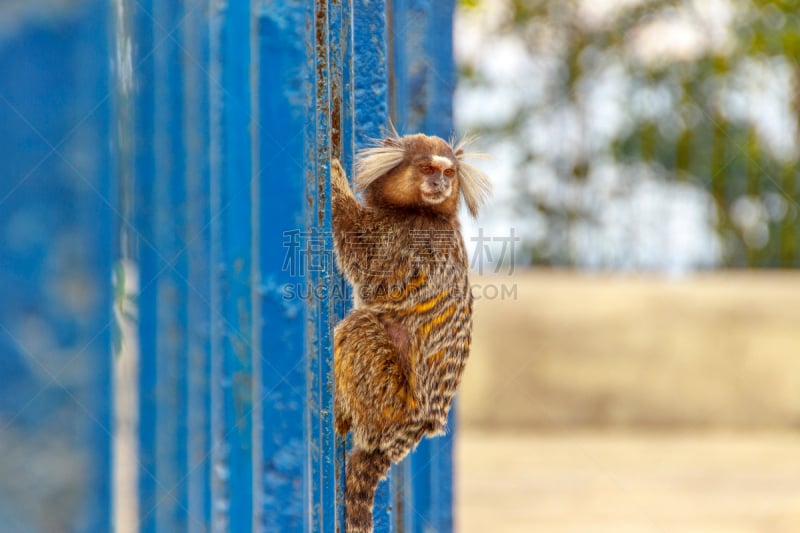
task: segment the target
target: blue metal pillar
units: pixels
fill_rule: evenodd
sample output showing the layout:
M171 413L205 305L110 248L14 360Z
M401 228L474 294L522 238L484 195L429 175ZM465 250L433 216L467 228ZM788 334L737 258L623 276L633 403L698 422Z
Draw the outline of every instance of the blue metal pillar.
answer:
M110 498L111 402L111 257L117 242L112 231L116 200L111 178L110 142L111 79L110 14L106 2L90 1L65 4L51 14L51 6L35 1L20 4L5 15L0 33L0 259L0 501L0 528L9 533L40 531L102 532L111 530Z
M185 487L186 532L203 533L210 531L212 501L210 458L212 454L211 409L211 362L210 358L212 318L216 316L210 306L212 268L210 250L212 222L222 214L211 211L210 190L210 139L209 108L210 88L209 71L210 51L208 15L208 0L196 0L182 3L178 31L181 41L181 59L184 102L183 115L186 202L185 211L187 276L186 281L186 320L187 360L185 390L179 393L185 398L186 447L184 464L180 465L181 480Z
M329 29L330 47L330 70L332 74L330 86L332 157L339 159L347 171L348 175L352 175L354 152L355 116L354 111L354 18L355 14L352 0L338 0L330 3ZM334 506L336 514L332 524L337 532L344 528L345 510L344 502L347 440L337 436L335 440L334 460L336 489ZM330 327L334 327L346 314L349 309L352 296L344 277L331 266L332 308L330 318ZM328 377L329 389L334 389L333 378Z
M449 138L453 134L452 97L455 85L455 75L452 44L453 2L437 2L433 0L391 0L389 38L391 72L390 101L392 119L401 132L423 132ZM402 466L404 481L397 489L403 491L403 523L405 532L451 531L453 527L453 441L455 426L455 410L449 416L447 435L431 439L424 439Z
M259 346L257 361L258 394L263 398L262 409L255 421L255 439L263 457L255 471L260 497L256 510L261 531L275 533L306 530L306 494L310 491L305 468L307 460L305 413L308 408L306 403L307 347L305 301L308 289L305 275L314 265L307 251L311 235L305 226L306 191L309 172L306 139L315 108L311 92L312 66L308 58L311 36L309 30L313 14L305 2L261 2L255 5L254 79L257 87L253 110L255 138L254 172L259 206L258 225L258 298L261 320L255 324Z
M312 5L302 2L277 3L262 2L255 5L254 79L258 90L252 109L256 118L254 168L260 213L257 231L260 322L256 326L260 352L257 390L264 396L255 437L262 454L256 473L261 477L258 522L267 531L337 531L336 466L341 470L341 442L338 447L333 433L332 360L332 329L342 313L342 278L334 274L330 230L330 209L328 191L329 159L337 156L348 164L352 161L352 9L348 1L319 1Z
M306 192L307 204L305 226L310 233L312 261L323 261L317 268L310 268L306 276L309 294L306 300L306 356L307 360L306 439L307 452L306 477L308 484L306 508L306 531L335 532L335 497L336 491L335 458L336 446L333 430L332 347L334 319L333 300L327 292L335 282L329 251L332 250L329 191L329 161L341 147L341 133L337 127L335 148L332 121L332 85L341 82L341 73L331 71L331 32L342 29L331 25L338 2L325 0L315 0L312 25L311 50L307 60L313 74L311 92L313 96L312 121L306 133L308 160L306 168Z
M198 358L196 334L189 334L189 308L186 303L202 285L195 265L190 266L190 258L199 255L197 244L187 253L188 246L203 235L188 234L197 231L197 217L204 217L198 210L198 181L203 179L202 168L198 175L187 180L188 171L199 169L191 161L186 124L197 112L187 115L185 80L185 46L180 26L186 14L182 5L164 0L141 1L134 6L117 5L117 56L120 60L117 75L117 110L118 178L121 190L120 211L124 214L118 228L123 244L121 255L123 261L138 273L139 282L136 291L138 318L136 332L138 351L122 355L136 358L138 375L137 449L138 467L138 530L143 531L183 531L191 520L187 476L191 460L189 438L196 439L196 419L191 422L190 398L197 402L197 393L190 390L199 379L191 370L190 357ZM193 319L201 320L196 308L191 315ZM199 453L195 441L194 456Z
M128 76L130 95L119 95L119 107L130 106L130 130L120 133L127 136L119 141L124 150L129 142L130 159L122 159L119 164L120 169L130 169L129 182L121 183L121 199L124 204L130 204L130 215L126 214L120 225L121 239L124 244L123 257L136 265L140 281L136 299L138 306L138 400L138 489L139 493L138 510L140 532L156 532L156 509L162 494L158 489L157 440L157 428L155 418L160 401L157 395L158 363L157 320L159 259L155 245L154 197L156 164L152 140L155 133L154 105L155 59L153 55L155 44L152 16L152 2L145 1L127 15L126 28L120 32L132 41L130 70L122 75Z
M135 353L125 352L122 357L135 357L138 376L138 395L136 456L138 460L138 524L119 524L126 530L132 526L141 531L206 531L210 513L209 458L210 454L209 381L210 278L209 259L210 225L208 143L208 22L206 2L179 3L157 0L140 2L133 6L116 5L117 64L116 111L117 177L121 190L119 208L122 215L118 227L122 241L121 256L126 268L138 273L139 283L134 287L138 321L131 346L139 346Z
M247 532L253 528L253 463L253 411L258 408L253 385L254 323L261 318L253 315L255 283L253 227L257 213L257 190L252 174L252 138L250 43L251 23L249 2L230 2L218 0L211 5L211 193L213 222L211 239L212 289L211 299L212 309L211 350L212 372L212 423L213 429L211 462L213 485L212 530L217 531Z
M355 134L356 150L363 149L385 134L389 121L389 102L388 97L390 71L387 42L387 5L386 1L355 0L354 35ZM398 468L393 467L385 481L379 484L376 493L374 509L374 520L375 530L379 532L398 531L402 529L392 515L399 502L396 484L392 482Z

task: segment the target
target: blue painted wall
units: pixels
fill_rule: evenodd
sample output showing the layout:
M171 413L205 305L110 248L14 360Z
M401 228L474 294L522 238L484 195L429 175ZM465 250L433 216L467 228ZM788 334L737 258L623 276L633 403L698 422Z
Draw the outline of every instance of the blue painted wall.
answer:
M0 271L0 523L3 531L111 531L116 513L116 531L170 532L191 531L337 531L343 516L341 497L345 444L332 431L331 354L332 328L349 307L348 287L335 270L330 239L329 159L338 156L351 173L354 151L380 135L391 117L400 130L450 135L453 79L450 2L350 0L283 1L145 0L112 3L84 0L53 9L51 2L31 0L0 26ZM452 435L425 443L381 485L376 505L376 531L449 531L452 527ZM112 449L121 463L113 497Z

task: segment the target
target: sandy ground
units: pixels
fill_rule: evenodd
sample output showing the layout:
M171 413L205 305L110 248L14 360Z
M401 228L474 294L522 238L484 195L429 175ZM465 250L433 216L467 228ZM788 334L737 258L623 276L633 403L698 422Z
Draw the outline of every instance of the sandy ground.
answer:
M457 449L456 532L470 533L800 533L800 434L785 433L733 434L685 433L681 434L631 433L518 433L465 430L459 434Z

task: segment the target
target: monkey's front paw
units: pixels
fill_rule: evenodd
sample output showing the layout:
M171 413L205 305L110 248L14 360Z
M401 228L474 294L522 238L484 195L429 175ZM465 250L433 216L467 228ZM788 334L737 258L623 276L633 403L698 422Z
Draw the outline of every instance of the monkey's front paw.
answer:
M345 191L349 191L349 186L345 172L341 164L338 159L333 159L331 162L331 184L333 189L344 192Z

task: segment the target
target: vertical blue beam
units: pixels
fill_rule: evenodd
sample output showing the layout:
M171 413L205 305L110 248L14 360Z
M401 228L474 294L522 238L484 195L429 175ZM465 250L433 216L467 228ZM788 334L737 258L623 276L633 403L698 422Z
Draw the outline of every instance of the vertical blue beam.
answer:
M331 363L331 335L337 312L335 296L326 295L334 282L330 246L330 209L327 197L328 161L331 156L350 158L352 141L352 117L347 74L341 71L349 53L350 13L346 3L319 1L311 7L299 2L285 3L261 2L256 9L258 38L256 68L259 91L255 109L259 118L257 161L262 212L260 228L260 299L264 320L261 332L262 364L260 388L264 394L262 439L263 457L263 503L260 520L267 531L287 531L302 528L308 531L334 531L336 526ZM306 417L302 433L297 433L297 416ZM312 128L307 127L309 117L313 117Z
M125 215L119 227L124 244L123 255L138 267L140 283L137 296L138 310L139 365L138 393L139 397L138 422L138 495L139 529L144 533L156 531L156 508L160 499L157 466L157 436L155 420L157 404L157 365L158 333L157 321L159 260L155 244L155 157L152 140L155 133L155 119L154 115L155 95L153 89L155 77L155 32L152 16L153 0L144 0L131 10L123 12L125 19L118 31L118 38L131 43L131 67L120 66L127 70L120 75L124 78L120 83L130 94L119 95L121 106L129 106L128 124L120 125L120 136L118 140L124 153L120 161L120 169L123 173L121 198Z
M250 45L251 23L249 2L230 2L219 0L213 3L211 11L211 57L212 67L211 107L212 111L211 132L212 266L212 309L215 314L212 329L212 346L213 504L213 531L246 532L252 530L253 504L252 412L254 408L253 377L252 293L254 289L252 222L253 218L251 156Z
M205 72L202 62L207 62L204 18L196 15L184 29L182 25L199 6L156 0L139 2L130 8L117 7L117 55L122 58L118 73L117 111L122 223L120 229L125 244L122 254L139 268L138 323L139 365L138 453L139 525L140 531L168 531L205 530L208 523L208 426L208 229L207 108L207 97L199 70Z
M389 117L389 64L386 2L382 0L354 0L354 13L353 22L354 58L355 141L356 149L360 149L369 145L371 139L379 138L387 125Z
M141 509L145 521L153 514L158 531L184 531L186 526L186 493L183 473L186 462L186 397L185 393L187 361L186 323L187 269L186 253L185 168L182 66L180 57L182 45L178 28L181 12L179 4L171 0L156 0L149 16L154 29L154 78L152 88L154 92L154 135L152 139L143 139L143 143L152 143L155 160L154 207L153 244L158 266L153 285L156 291L156 352L140 354L142 365L156 368L156 382L151 406L155 413L143 411L142 424L155 424L156 443L155 447L157 498L154 509Z
M76 211L74 219L83 230L82 242L77 246L83 259L69 265L63 281L69 284L73 275L95 286L80 301L73 317L82 327L80 333L84 340L91 335L81 349L82 353L65 363L67 367L82 366L86 376L85 390L76 393L78 400L83 403L85 413L92 423L86 434L92 465L80 474L87 485L92 487L72 518L75 531L95 532L108 530L112 527L111 504L111 446L113 430L110 399L113 395L111 340L109 329L111 322L111 259L117 248L118 238L113 229L114 206L117 202L117 186L111 175L111 162L109 101L111 78L109 55L111 51L110 11L106 4L90 2L83 6L80 19L66 22L81 35L75 55L70 63L77 79L70 85L78 90L77 109L91 109L91 115L83 115L73 131L79 141L66 143L62 158L75 175L80 175L82 195L72 206ZM48 174L47 190L51 189L53 176ZM69 431L73 440L76 433L74 425ZM46 436L50 441L55 436L51 433ZM75 114L69 113L68 118L73 119ZM86 183L93 194L88 194Z
M400 129L409 132L421 131L448 139L452 133L452 98L455 82L452 42L453 2L436 2L429 0L392 0L391 15L392 22L390 42L393 71L390 99L393 119ZM406 484L405 489L404 524L407 531L451 531L453 527L453 472L452 463L455 414L452 409L446 435L432 439L424 439L405 463Z
M331 11L336 16L332 19L330 32L331 46L331 71L337 74L332 81L332 130L333 156L341 160L349 175L352 167L355 147L355 89L354 78L355 74L354 59L354 0L339 0L331 2Z
M221 52L222 15L216 12L216 0L210 0L209 19L209 192L212 221L210 228L210 244L209 248L211 273L209 282L211 310L211 321L209 351L210 408L211 446L210 454L211 468L211 518L210 531L217 533L228 531L227 515L229 494L225 478L220 476L217 465L224 467L227 458L225 422L223 407L223 368L222 339L224 324L219 312L221 296L222 242L221 222L214 214L222 211L221 195L222 179L222 149L220 140L222 115L220 102L222 92L220 88L222 67L220 58Z
M333 300L327 292L333 284L333 264L309 270L307 277L310 292L306 302L307 374L306 434L308 457L306 480L308 485L306 531L335 531L335 506L336 482L334 457L336 446L333 429L332 359ZM331 114L331 84L341 73L331 71L331 22L332 1L315 0L310 26L313 30L307 62L313 75L312 97L309 116L314 116L313 127L306 135L306 147L310 155L306 173L306 226L315 245L310 247L309 252L318 260L329 261L332 244L330 229L329 174L329 161L333 153Z
M352 175L354 151L354 96L353 33L354 13L352 0L338 0L329 3L330 15L330 70L333 74L330 81L332 157L340 160L348 175ZM340 531L345 527L345 509L344 503L347 441L337 435L334 460L336 477L336 503L335 530ZM350 306L351 297L344 277L331 265L332 310L330 327L334 327L346 314ZM329 379L330 388L335 390L335 386Z
M307 453L303 420L306 409L306 325L304 297L308 288L304 277L310 265L305 250L307 241L305 225L307 164L306 137L307 122L314 108L309 84L313 73L313 65L308 59L311 31L307 25L313 14L306 1L276 2L264 0L255 5L255 30L254 61L256 94L252 113L257 123L255 143L254 168L260 212L258 223L258 298L262 319L255 327L260 343L260 367L256 372L258 393L263 399L262 412L256 419L256 439L262 452L261 466L255 472L261 495L256 511L258 524L265 533L278 533L303 530L306 518L305 496L308 490L305 475Z
M0 415L0 522L6 532L49 531L101 532L110 530L111 356L111 257L117 242L112 231L116 189L110 177L110 80L109 11L105 2L89 1L67 6L56 16L32 2L12 12L0 39L0 139L0 229ZM52 463L70 468L48 468Z
M354 0L354 25L353 29L354 41L354 58L355 148L362 149L369 145L371 140L380 138L385 132L389 117L389 79L391 75L388 50L387 6L385 1ZM397 520L399 515L392 513L400 501L397 495L397 484L391 479L397 475L398 467L393 467L385 481L379 484L376 493L374 509L374 524L376 532L399 531Z
M210 288L211 266L209 260L211 214L209 191L209 126L208 122L209 84L208 0L196 0L183 3L181 34L183 45L181 62L183 71L184 107L186 214L187 239L186 244L188 292L186 296L187 350L186 389L183 393L186 404L186 463L181 467L186 487L187 532L198 533L209 531L211 518L211 474L210 331L211 327Z
M123 49L126 43L133 42L132 61L121 91L132 90L132 96L120 95L121 107L130 106L119 117L132 130L119 136L120 145L130 142L130 155L123 155L119 167L132 165L133 173L124 172L126 197L122 203L133 215L131 224L124 220L122 231L132 247L124 252L138 264L140 274L139 301L139 510L141 531L185 531L188 518L188 489L185 482L188 462L187 389L188 385L187 298L191 285L187 283L188 261L185 251L187 240L185 122L183 100L182 35L178 27L183 13L178 4L164 0L137 3L132 14L119 13L120 17L130 16L118 33Z

